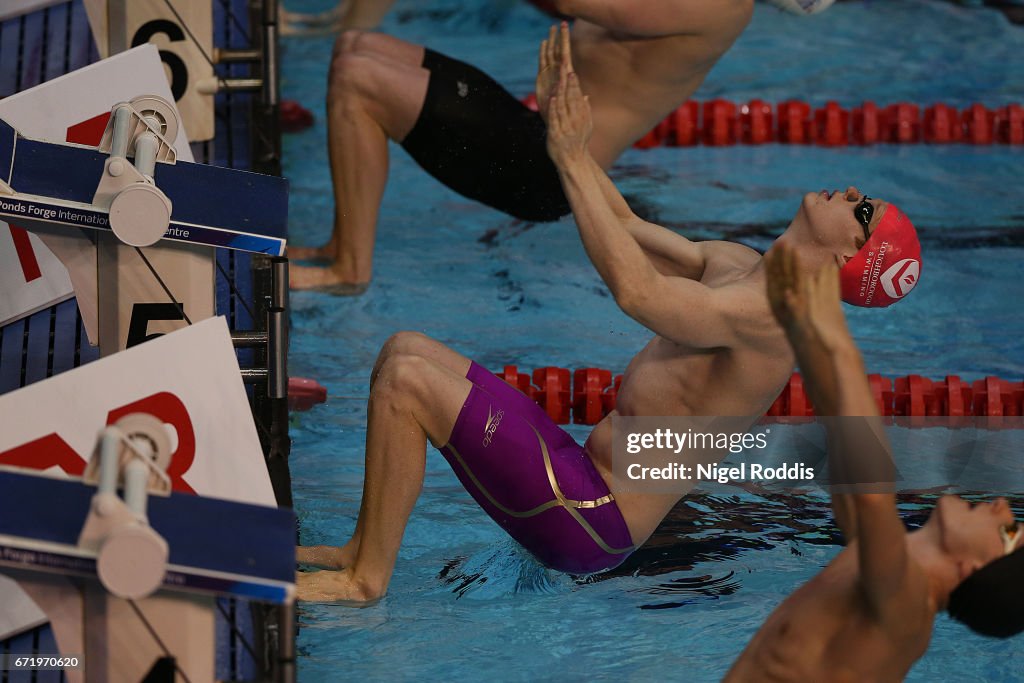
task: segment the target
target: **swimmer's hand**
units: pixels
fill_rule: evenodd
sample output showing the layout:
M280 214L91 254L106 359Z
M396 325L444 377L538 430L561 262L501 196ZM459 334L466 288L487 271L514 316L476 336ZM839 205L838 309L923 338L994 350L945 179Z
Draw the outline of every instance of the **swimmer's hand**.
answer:
M539 112L543 120L547 121L551 97L563 73L572 72L572 64L569 29L567 22L562 22L558 28L552 26L549 30L548 38L542 42L539 52L539 64L535 87L535 95L537 100Z
M593 123L588 98L582 94L576 73L564 72L551 98L547 132L547 150L556 167L563 168L570 162L584 158L588 151L588 144L592 133Z
M853 343L848 331L840 303L839 271L834 263L828 263L816 272L809 271L801 265L799 256L794 248L784 244L777 244L765 255L767 274L767 293L774 316L785 330L790 342L797 351L815 346L831 352Z

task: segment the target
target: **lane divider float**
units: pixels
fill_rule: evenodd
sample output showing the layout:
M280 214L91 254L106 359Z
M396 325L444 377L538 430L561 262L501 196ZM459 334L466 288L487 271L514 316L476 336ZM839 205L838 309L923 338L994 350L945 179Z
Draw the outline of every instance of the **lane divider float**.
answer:
M1013 382L993 376L967 383L955 375L949 375L940 380L932 380L915 374L893 379L870 373L868 381L881 414L886 417L953 418L949 423L955 425L955 418L994 417L1018 417L1024 415L1024 381ZM541 367L531 373L520 372L516 365L506 365L502 371L495 374L537 402L557 424L596 424L615 408L623 375L613 375L610 370L598 368L569 369L556 367ZM765 415L771 418L810 418L816 414L805 391L801 374L794 373Z

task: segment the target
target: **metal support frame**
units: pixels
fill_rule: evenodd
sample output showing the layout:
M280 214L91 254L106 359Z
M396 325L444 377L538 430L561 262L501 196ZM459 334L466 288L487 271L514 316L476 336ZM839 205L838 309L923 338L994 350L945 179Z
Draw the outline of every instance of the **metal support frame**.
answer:
M251 0L251 25L261 27L261 31L252 34L262 55L261 68L262 89L259 96L253 98L252 126L253 140L253 170L266 174L281 175L281 133L279 119L279 85L278 28L277 24L278 0Z
M256 364L262 372L253 397L253 412L267 428L259 434L278 505L291 507L292 503L291 481L288 460L291 445L288 433L287 374L288 334L288 260L284 258L255 257L253 261L253 286L257 320L265 321L266 346L256 351ZM252 31L252 52L221 55L222 62L248 61L254 51L260 55L260 78L262 87L252 99L251 114L252 170L272 175L281 175L281 132L279 120L278 0L250 0L250 25L261 29ZM279 683L293 683L297 680L296 649L297 618L294 605L259 610L255 615L261 642L257 646L264 656L263 671Z

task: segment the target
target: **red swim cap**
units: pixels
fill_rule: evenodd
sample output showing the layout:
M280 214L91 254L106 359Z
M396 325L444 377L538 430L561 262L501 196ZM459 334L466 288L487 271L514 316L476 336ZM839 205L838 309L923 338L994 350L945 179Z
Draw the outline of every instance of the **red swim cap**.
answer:
M893 204L888 204L880 221L866 243L840 271L841 291L843 300L850 304L863 307L886 307L906 296L916 286L921 270L921 249L915 228L903 212Z

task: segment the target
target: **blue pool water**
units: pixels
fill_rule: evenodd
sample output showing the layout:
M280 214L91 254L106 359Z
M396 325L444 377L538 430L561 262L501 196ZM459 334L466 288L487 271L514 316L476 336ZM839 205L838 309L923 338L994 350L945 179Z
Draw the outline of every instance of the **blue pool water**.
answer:
M826 500L820 493L757 495L715 485L681 503L648 545L612 576L583 583L545 571L519 552L467 496L440 455L429 452L423 493L409 524L388 597L378 608L359 611L327 606L303 606L299 641L301 680L440 678L513 680L645 678L717 681L771 609L840 551ZM360 498L368 373L382 341L399 329L423 331L494 369L503 365L623 368L650 335L619 312L582 252L572 219L542 226L523 223L462 199L427 176L396 146L379 228L374 283L365 296L348 300L310 292L293 294L291 373L316 378L330 389L329 403L293 418L292 472L303 543L342 543L352 531ZM846 310L870 371L890 375L1024 377L1024 317L1018 312L1024 284L1024 152L1018 147L919 146L832 149L765 146L628 151L611 175L649 218L699 238L730 237L762 249L787 225L804 191L853 185L900 204L918 224L926 252L922 281L911 297L890 312ZM863 101L1003 105L1024 94L1024 31L994 12L923 0L842 3L817 18L797 19L760 5L748 31L711 74L696 98L837 101L850 108ZM535 45L549 22L521 1L398 0L383 29L475 63L520 95L532 90ZM330 231L332 203L326 156L323 100L331 39L285 40L283 96L300 100L318 116L314 129L285 139L285 171L291 182L291 240L297 244L322 243ZM910 680L1018 681L1019 658L1005 657L1005 644L983 640L940 617L931 649L913 670ZM902 505L912 524L931 500L922 497ZM328 0L292 1L290 8L311 11L332 5ZM1024 497L1013 498L1016 512L1024 515ZM587 428L570 427L574 436L585 439Z

